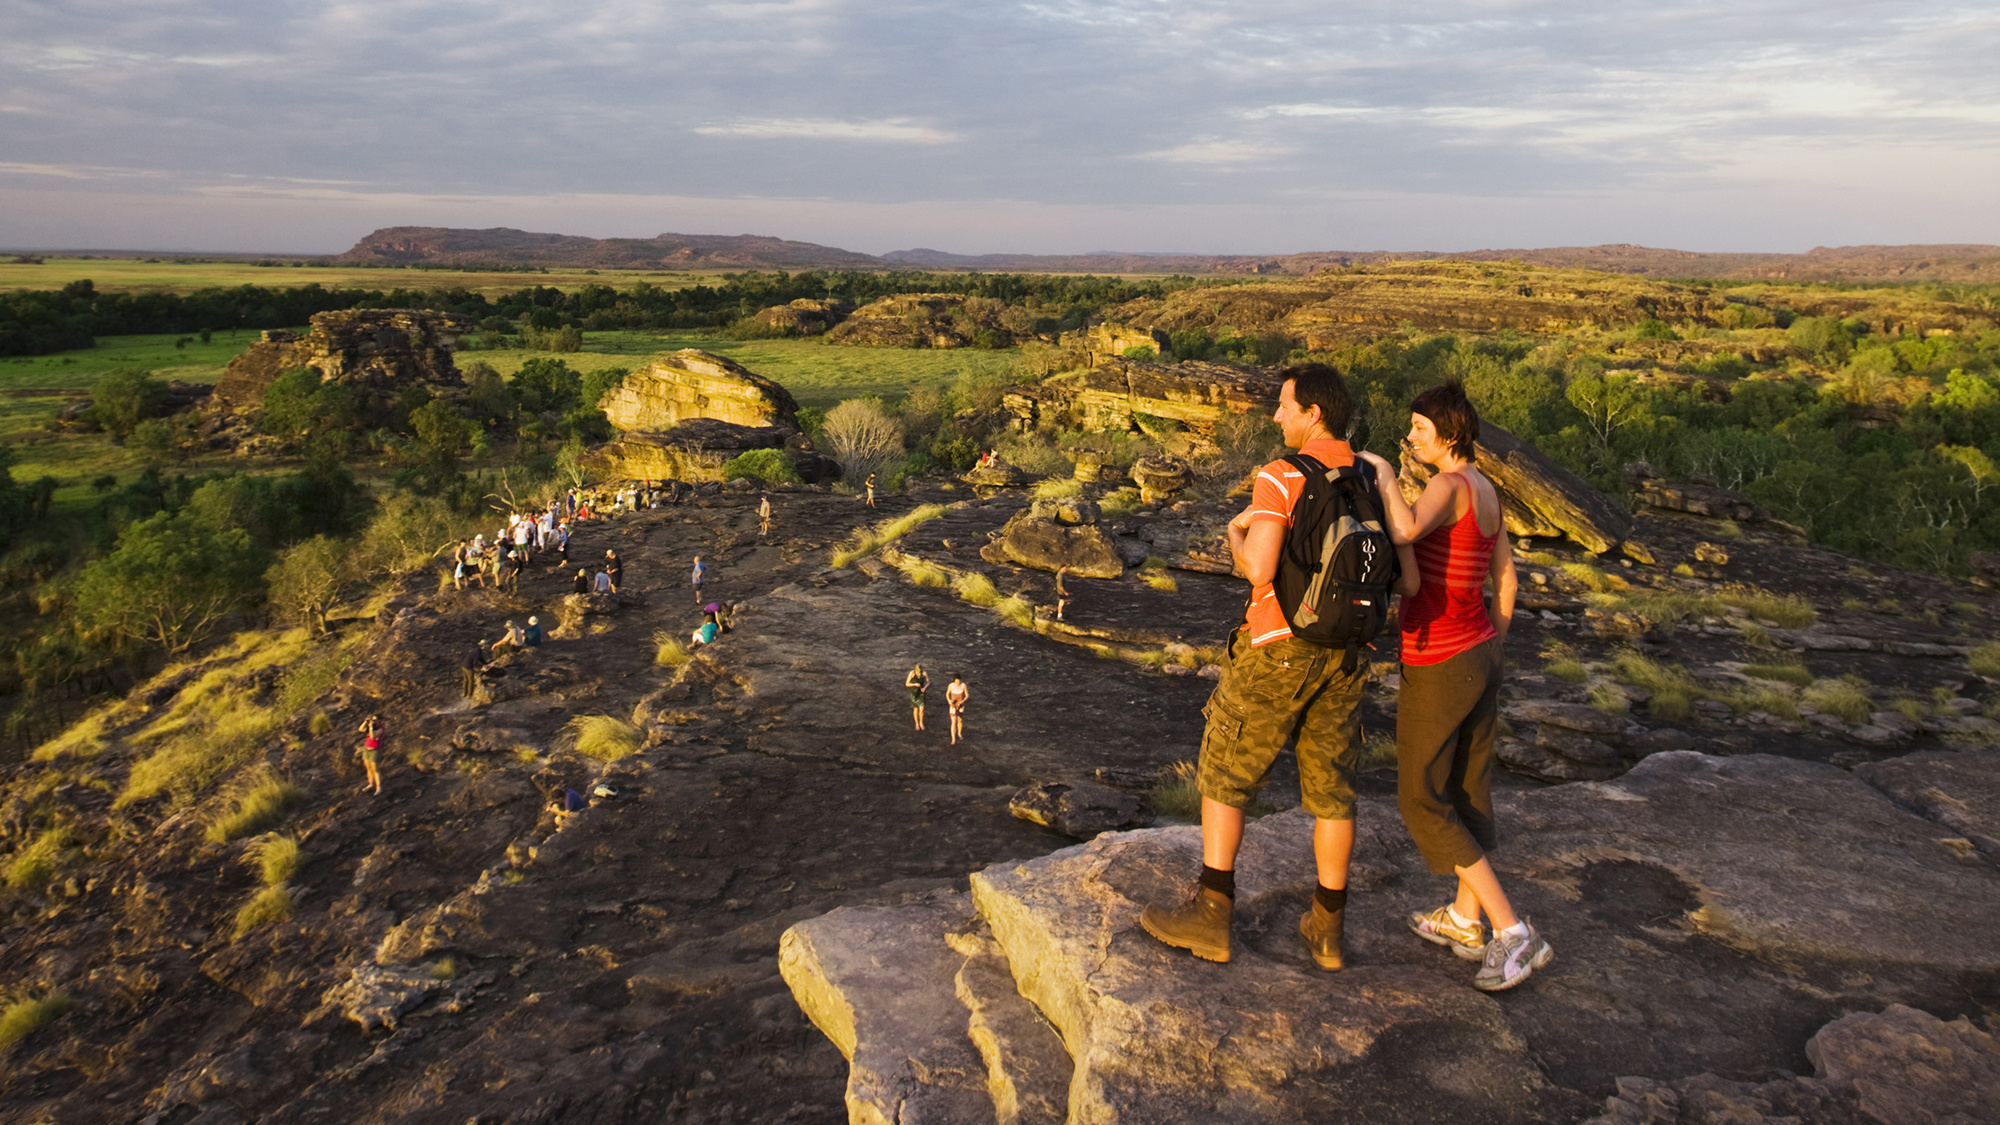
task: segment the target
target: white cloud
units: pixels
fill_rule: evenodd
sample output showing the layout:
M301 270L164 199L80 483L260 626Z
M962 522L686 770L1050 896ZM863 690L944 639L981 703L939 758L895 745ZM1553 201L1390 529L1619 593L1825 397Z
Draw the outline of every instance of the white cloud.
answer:
M1292 150L1286 147L1239 139L1206 138L1167 149L1138 154L1145 159L1197 165L1233 165L1269 161L1287 154Z
M914 122L907 118L844 121L840 120L793 118L754 118L697 127L693 131L700 135L762 138L767 139L794 138L851 140L930 144L948 143L961 139L958 135Z

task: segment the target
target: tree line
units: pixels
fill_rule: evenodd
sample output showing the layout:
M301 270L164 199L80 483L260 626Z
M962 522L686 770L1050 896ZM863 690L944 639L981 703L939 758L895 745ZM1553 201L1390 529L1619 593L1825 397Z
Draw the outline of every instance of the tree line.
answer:
M843 299L859 304L896 293L927 292L965 294L1048 311L1052 321L1080 320L1103 308L1140 298L1159 298L1188 287L1239 282L1176 276L1133 280L1113 277L921 272L809 271L793 274L781 271L724 275L720 283L670 289L641 282L623 289L592 283L573 290L534 285L491 297L462 287L373 289L326 287L316 282L290 287L239 286L206 288L183 294L155 291L99 292L88 278L51 290L20 289L0 294L0 356L37 355L92 346L98 336L283 328L305 324L314 313L355 309L418 308L465 315L487 331L726 328L766 307L803 299Z

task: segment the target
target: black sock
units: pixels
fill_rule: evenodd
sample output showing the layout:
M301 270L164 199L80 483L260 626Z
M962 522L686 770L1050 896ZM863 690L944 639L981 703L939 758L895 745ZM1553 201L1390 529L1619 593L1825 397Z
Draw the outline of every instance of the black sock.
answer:
M1200 886L1216 892L1233 900L1235 888L1233 870L1220 870L1204 865L1201 870L1199 881Z
M1347 898L1347 889L1332 889L1322 885L1317 885L1315 893L1315 901L1324 909L1330 913L1343 911Z

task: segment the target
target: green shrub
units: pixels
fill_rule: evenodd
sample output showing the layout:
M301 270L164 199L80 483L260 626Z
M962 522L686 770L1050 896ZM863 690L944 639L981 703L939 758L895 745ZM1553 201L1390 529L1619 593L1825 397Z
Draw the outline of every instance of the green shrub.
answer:
M233 921L232 940L237 940L254 930L263 926L290 919L295 913L295 902L289 889L284 885L265 886L237 911Z
M282 821L304 797L303 790L286 779L264 770L236 797L234 809L209 827L206 837L212 842L226 842L268 831Z
M71 1011L76 1005L67 992L55 990L38 997L24 996L8 1005L0 1014L0 1048L15 1043Z
M799 483L801 479L790 459L782 449L757 449L747 451L727 461L723 466L724 480L747 478L773 485L783 483Z
M613 716L600 714L574 717L563 727L558 739L559 745L600 761L615 761L636 752L644 741L643 732L630 722Z

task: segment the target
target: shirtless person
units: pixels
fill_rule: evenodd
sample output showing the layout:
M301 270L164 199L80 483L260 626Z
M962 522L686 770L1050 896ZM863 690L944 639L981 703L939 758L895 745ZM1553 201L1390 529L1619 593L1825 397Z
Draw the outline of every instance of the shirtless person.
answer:
M949 709L950 743L954 746L963 736L963 721L964 709L970 694L961 676L955 674L945 693L945 698Z
M760 525L758 535L762 537L768 533L772 515L772 507L767 494L760 499L758 510Z
M1063 566L1058 569L1055 578L1055 590L1057 597L1057 620L1063 620L1066 607L1070 597L1063 581L1067 573L1068 567Z

